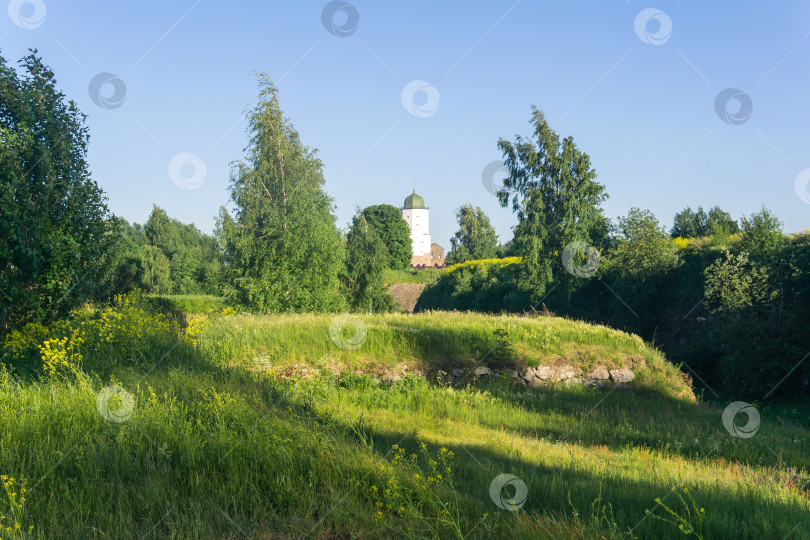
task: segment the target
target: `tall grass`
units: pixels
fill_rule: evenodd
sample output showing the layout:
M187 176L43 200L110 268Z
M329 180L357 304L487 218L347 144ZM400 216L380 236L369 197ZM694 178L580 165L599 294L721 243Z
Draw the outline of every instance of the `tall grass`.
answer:
M637 386L668 395L691 395L678 368L667 362L661 354L636 336L604 327L552 317L528 318L511 315L493 316L475 313L428 312L420 314L386 314L350 317L341 328L345 338L350 340L356 331L366 334L358 349L345 349L330 338L330 326L337 322L334 316L307 314L282 315L270 317L246 315L213 321L199 343L201 350L212 358L227 359L235 363L252 362L257 358L277 368L299 364L317 366L325 360L347 371L395 366L403 362L418 363L425 369L450 371L453 367L479 365L517 368L557 362L569 363L587 371L597 366L614 367L633 367L637 377Z
M705 519L690 522L704 538L802 538L810 534L809 433L763 414L761 430L751 439L734 439L723 429L718 408L675 397L683 383L660 356L631 336L569 321L430 314L421 316L364 316L368 337L354 352L337 348L328 334L332 316L214 316L180 335L147 334L153 342L126 350L154 352L150 362L85 349L84 360L105 370L21 377L0 368L0 473L26 489L24 506L12 512L10 494L0 491L1 538L334 538L455 538L685 538L677 526L654 518L667 515L664 506L686 516L683 500L705 510ZM390 364L406 361L476 360L476 354L498 344L498 328L505 328L510 339L501 360L549 361L555 355L592 352L599 363L643 356L649 375L644 384L672 385L670 392L593 391L580 388L521 390L496 380L460 389L410 376L388 383L349 373L338 378L326 371L309 379L286 379L266 369L268 363L314 362L326 354L338 355L347 366L360 366L372 360ZM493 479L501 473L512 473L527 485L526 503L515 513L498 508L488 492ZM117 416L127 402L99 403L113 385L133 395L131 412Z
M428 268L423 270L410 269L406 270L385 269L383 275L383 281L388 284L397 283L428 283L437 280L442 271L434 268Z

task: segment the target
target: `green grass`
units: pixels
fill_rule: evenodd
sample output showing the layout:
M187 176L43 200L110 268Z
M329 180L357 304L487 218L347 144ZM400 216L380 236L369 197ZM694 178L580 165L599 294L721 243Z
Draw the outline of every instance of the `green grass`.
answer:
M329 338L333 316L300 314L268 317L247 315L213 321L199 345L209 357L228 358L254 366L258 362L279 368L303 364L320 368L325 362L345 371L360 369L367 372L379 368L392 368L402 363L419 365L425 371L451 371L453 367L469 367L481 364L495 368L516 368L563 361L588 370L600 365L607 367L629 366L636 361L637 386L651 389L666 395L690 394L678 369L666 361L663 356L636 336L604 327L552 317L528 318L511 315L493 316L475 313L428 312L415 315L403 314L388 314L354 317L342 326L343 337L350 341L360 324L366 335L361 347L355 350L340 348Z
M703 538L806 538L810 533L810 434L800 426L779 422L763 409L761 430L751 439L734 439L722 428L720 407L681 398L683 379L658 353L630 335L561 319L435 314L361 316L368 335L356 351L341 349L329 338L330 315L234 316L210 318L192 345L187 339L149 348L156 357L149 365L129 361L134 343L111 363L111 372L91 379L91 391L76 378L22 380L0 375L0 472L29 487L18 523L35 538L314 538L454 538L625 538L684 538L677 527L645 514L667 515L654 499L683 514L679 495L705 509ZM544 362L561 355L573 362L622 362L629 358L645 357L647 364L636 391L569 389L522 390L499 380L458 388L411 376L388 384L350 373L338 378L326 372L311 379L286 379L273 372L296 363L317 366L327 354L346 369L417 361L429 367L473 361L494 348L501 362ZM502 472L518 476L529 489L525 504L517 513L498 509L489 496L490 483ZM96 408L100 388L115 383L135 395L133 415L123 423L105 421ZM10 516L0 491L0 514Z
M190 315L205 314L224 307L224 298L211 295L153 295L152 297L165 304L168 308Z
M385 269L383 275L383 281L388 284L395 283L429 283L437 279L441 272L439 269L429 268L431 269L417 270L413 269L405 270L401 270Z

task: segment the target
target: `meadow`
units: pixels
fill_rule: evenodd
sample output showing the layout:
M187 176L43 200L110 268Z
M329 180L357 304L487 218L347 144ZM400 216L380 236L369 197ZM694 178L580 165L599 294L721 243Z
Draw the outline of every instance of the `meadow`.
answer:
M679 370L636 336L571 320L456 313L405 315L250 315L188 299L187 305L209 313L166 317L145 298L119 298L110 306L86 306L69 320L12 334L4 343L0 387L0 521L3 538L807 538L810 533L810 432L781 413L762 407L759 431L751 438L735 438L722 426L722 406L695 400ZM502 377L451 382L441 374L457 365L505 368L545 364L561 357L572 363L622 365L630 359L646 359L629 389L527 388ZM515 480L492 496L493 482L505 472L526 485L525 501ZM398 366L406 368L396 380L379 380L378 373Z

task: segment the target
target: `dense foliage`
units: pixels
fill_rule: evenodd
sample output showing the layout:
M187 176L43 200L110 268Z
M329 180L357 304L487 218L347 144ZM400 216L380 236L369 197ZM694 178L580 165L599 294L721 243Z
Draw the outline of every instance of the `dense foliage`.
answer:
M692 238L712 235L718 237L728 236L739 231L739 225L728 213L715 206L706 213L700 205L695 212L689 207L676 214L671 232L672 237Z
M527 307L525 296L520 294L516 287L522 265L519 256L501 259L470 260L450 267L442 271L438 279L427 286L417 302L416 310L440 309L451 310L469 310L485 312L518 311Z
M260 89L258 102L248 116L251 137L246 158L233 165L229 194L236 210L233 216L223 207L218 221L219 234L224 244L225 256L226 294L231 301L257 312L327 310L338 309L343 303L338 276L344 260L344 247L336 225L332 201L323 190L323 167L314 150L302 144L298 133L284 116L278 102L278 89L266 75L259 75Z
M34 52L20 60L21 75L0 56L0 335L29 322L43 322L60 318L85 300L99 295L113 263L119 235L118 223L108 211L103 193L91 177L86 160L89 137L84 114L57 89L54 74Z
M353 219L347 238L347 253L346 268L342 276L349 305L354 310L369 312L389 311L393 306L393 298L384 290L383 273L386 268L388 253L382 239L378 236L371 224L365 220L364 213L358 213Z
M602 185L596 182L596 172L591 166L589 155L578 149L572 137L562 139L551 127L540 109L532 107L533 138L517 137L514 143L500 138L498 145L509 173L497 195L502 206L511 205L518 218L514 236L514 253L524 261L517 284L531 302L538 302L549 294L552 285L560 290L555 293L566 301L578 284L577 278L565 270L561 259L548 254L562 254L567 246L575 242L598 243L603 240L607 225L601 206L607 195ZM585 255L578 251L573 256L580 258Z
M389 204L380 204L365 208L362 212L364 218L382 241L386 251L387 266L392 269L399 270L405 270L410 268L412 256L412 244L410 236L410 230L399 209Z
M766 209L743 220L742 234L729 237L722 243L713 237L672 242L650 212L633 209L621 219L609 247L603 254L598 272L573 293L570 304L550 296L542 301L552 312L605 324L636 334L661 346L671 360L682 365L708 393L729 393L741 397L759 397L810 392L810 362L805 361L810 344L804 327L810 315L810 233L783 236L778 221ZM444 271L437 281L426 288L416 309L468 309L487 312L530 311L533 307L525 295L519 294L519 266L524 264L511 258L491 261L471 261Z
M138 289L157 294L220 294L223 254L216 239L200 231L192 224L185 224L168 216L161 208L155 206L145 225L129 224L122 220L123 238L111 288L114 293L126 293Z
M459 228L451 239L451 250L446 259L447 264L457 264L473 259L488 259L497 257L500 250L496 233L488 217L480 207L474 207L468 203L455 210Z

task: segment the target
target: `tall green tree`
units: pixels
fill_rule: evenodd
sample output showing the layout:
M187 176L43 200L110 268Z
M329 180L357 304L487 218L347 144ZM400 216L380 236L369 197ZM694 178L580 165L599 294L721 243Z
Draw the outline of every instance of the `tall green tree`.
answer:
M739 225L737 221L732 218L728 212L722 210L718 205L709 210L708 215L708 228L707 233L717 237L726 237L739 232Z
M142 251L147 242L141 226L137 224L129 224L124 218L118 218L122 235L119 249L116 250L118 255L112 274L106 285L104 296L109 297L115 294L127 294L140 287L143 281Z
M675 214L673 222L673 226L670 231L673 238L681 237L684 238L697 238L705 235L708 224L708 216L700 205L696 211L692 210L688 205L684 210Z
M222 207L218 221L219 236L223 242L229 287L227 293L231 301L258 312L336 310L343 305L338 274L342 266L345 249L339 232L336 227L332 201L323 190L324 180L322 163L317 157L317 151L302 144L298 133L284 116L278 101L278 90L267 75L259 74L259 96L257 105L248 113L250 140L245 159L233 165L229 190L235 209L234 216Z
M116 259L115 249L120 235L120 225L108 210L103 192L91 177L86 159L89 135L85 115L57 89L54 73L45 65L34 50L19 61L21 75L0 56L0 334L31 321L45 321L63 316L86 299L98 295Z
M145 245L142 249L140 258L141 274L141 285L147 291L159 294L168 294L172 292L172 284L170 274L170 261L159 248L153 245Z
M363 212L358 212L354 217L347 236L347 254L346 267L343 278L346 289L349 306L353 309L360 311L374 312L391 310L393 303L393 298L384 290L383 272L387 265L387 252L385 244L364 216Z
M386 248L387 267L394 269L404 270L410 268L412 256L412 243L410 237L410 230L399 209L389 204L382 204L367 207L362 212L364 218L383 242Z
M596 173L587 154L579 150L571 136L561 139L548 123L543 113L533 105L530 123L534 126L533 136L527 139L517 135L514 143L500 138L498 145L509 173L497 195L502 207L510 203L518 218L514 240L516 253L523 257L524 264L518 285L528 293L530 302L536 302L545 295L552 280L560 283L566 300L581 279L565 272L561 259L565 247L573 242L592 243L607 228L601 205L607 197L603 186L596 182Z
M465 204L455 211L459 229L451 239L451 250L446 259L449 264L456 264L473 259L486 259L498 257L499 250L496 233L488 217L480 207L474 207L470 204Z

